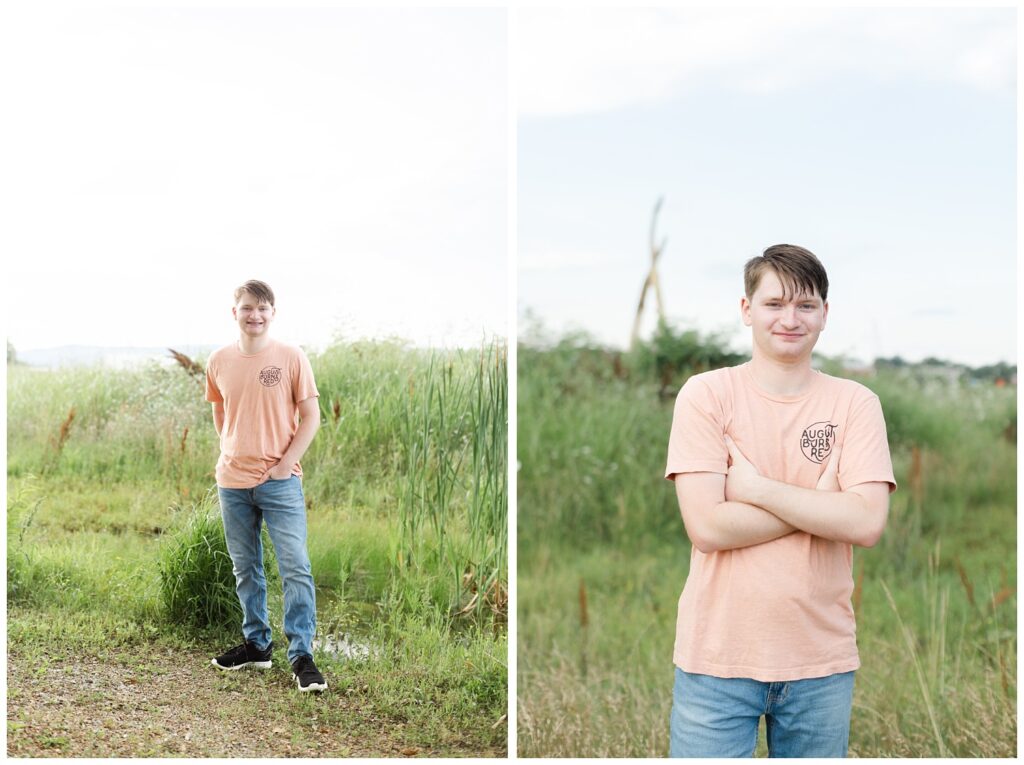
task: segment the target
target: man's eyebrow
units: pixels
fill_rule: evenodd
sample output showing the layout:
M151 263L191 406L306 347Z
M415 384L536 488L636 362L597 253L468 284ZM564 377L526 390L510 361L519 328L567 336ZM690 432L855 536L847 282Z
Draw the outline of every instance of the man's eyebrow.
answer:
M798 302L820 302L820 298L817 296L805 294L790 298L791 301ZM786 299L782 296L766 296L763 300L766 302L770 302L777 301L781 302Z

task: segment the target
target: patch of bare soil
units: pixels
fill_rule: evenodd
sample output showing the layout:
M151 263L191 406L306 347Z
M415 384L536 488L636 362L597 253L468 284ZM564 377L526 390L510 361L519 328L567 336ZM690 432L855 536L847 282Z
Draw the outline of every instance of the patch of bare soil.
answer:
M110 652L107 656L58 656L23 652L8 650L7 754L11 757L363 757L428 756L439 753L402 743L402 724L374 718L370 701L357 689L329 690L322 694L299 694L285 665L276 663L272 669L223 672L212 667L208 655L159 649ZM443 753L494 756L496 752L447 752Z

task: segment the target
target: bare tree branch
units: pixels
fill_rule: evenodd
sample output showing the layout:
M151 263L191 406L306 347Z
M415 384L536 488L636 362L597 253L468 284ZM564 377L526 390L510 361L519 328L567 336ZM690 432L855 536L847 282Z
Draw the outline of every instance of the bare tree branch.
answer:
M630 342L630 349L635 348L639 335L640 326L646 295L649 289L654 289L656 303L659 319L665 321L665 308L656 267L658 259L662 253L667 243L667 238L663 238L660 244L656 243L656 229L657 217L664 200L663 196L658 199L654 207L650 229L649 242L651 261L650 269L643 284L633 325Z

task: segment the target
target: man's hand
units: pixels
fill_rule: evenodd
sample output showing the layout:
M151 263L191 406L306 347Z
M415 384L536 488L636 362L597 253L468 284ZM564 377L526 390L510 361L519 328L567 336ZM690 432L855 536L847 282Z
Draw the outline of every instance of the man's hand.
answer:
M833 449L824 471L821 476L816 486L816 490L837 492L841 490L838 480L838 469L841 447L836 445Z
M751 499L757 495L756 489L762 478L755 466L745 457L732 440L730 436L726 435L725 441L730 457L731 464L726 478L725 497L727 501L757 504Z
M283 480L289 478L292 474L291 467L280 461L267 471L266 478L269 480Z
M759 494L758 489L763 487L762 477L757 470L742 453L727 434L724 439L729 452L731 464L727 476L725 491L727 501L743 502L756 505ZM815 488L820 491L841 492L838 480L838 466L842 447L836 445Z

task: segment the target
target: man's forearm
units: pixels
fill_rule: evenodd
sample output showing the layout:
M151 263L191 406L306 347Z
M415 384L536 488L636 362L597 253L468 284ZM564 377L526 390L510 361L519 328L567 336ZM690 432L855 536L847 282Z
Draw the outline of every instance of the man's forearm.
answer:
M760 507L741 502L725 501L713 507L705 518L698 548L704 553L748 547L774 540L799 530L778 516Z
M310 445L318 430L320 424L317 418L310 417L302 419L287 449L281 459L281 463L291 466L300 461Z
M884 526L884 518L878 519L869 509L863 497L853 492L829 491L799 487L762 477L749 497L749 501L797 529L829 540L867 546L873 545L880 533L880 522Z

